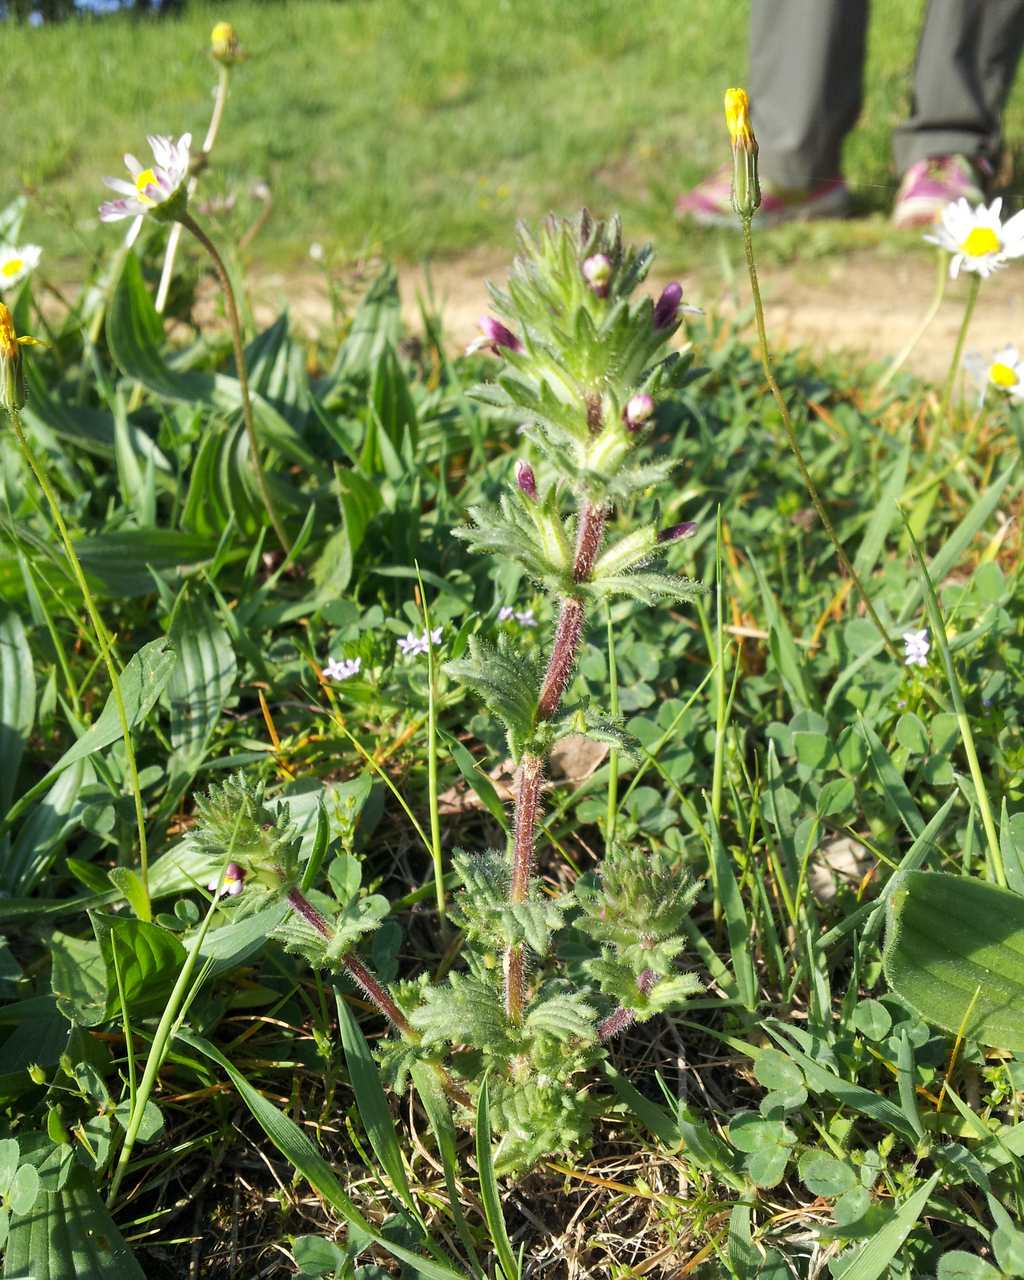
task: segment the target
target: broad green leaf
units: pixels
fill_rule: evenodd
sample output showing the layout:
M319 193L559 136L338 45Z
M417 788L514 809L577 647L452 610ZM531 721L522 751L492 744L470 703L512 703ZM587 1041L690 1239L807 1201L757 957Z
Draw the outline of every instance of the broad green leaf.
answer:
M217 1064L228 1075L243 1101L273 1144L322 1197L353 1227L366 1235L380 1247L411 1267L413 1271L431 1280L465 1280L464 1275L447 1264L424 1256L384 1237L359 1212L344 1190L338 1178L303 1130L258 1091L249 1084L245 1077L214 1045L186 1030L178 1030L177 1039Z
M52 935L50 946L52 959L51 974L51 986L60 1010L68 1020L82 1026L95 1026L105 1019L108 994L104 961L100 945L93 939L81 939L58 932Z
M837 1196L858 1186L857 1176L851 1166L828 1152L817 1150L810 1150L803 1153L798 1164L798 1173L805 1186L815 1195Z
M13 609L4 609L0 614L0 762L0 810L5 810L11 801L24 748L34 722L36 689L32 655L21 618Z
M75 539L75 549L89 578L98 580L109 593L115 596L134 596L150 594L154 589L154 572L173 584L190 575L212 558L216 550L216 541L210 537L168 529L121 529L114 531L85 535Z
M171 676L177 657L166 638L162 637L143 646L129 661L120 677L121 692L129 728L133 728L146 718ZM109 746L122 738L121 724L115 700L111 694L95 722L60 758L33 792L43 789L73 763Z
M60 1192L42 1192L30 1216L14 1219L4 1258L3 1280L147 1280L145 1275L100 1198L85 1168L74 1168Z
M880 1042L887 1036L892 1025L892 1018L885 1006L875 999L867 999L858 1002L854 1009L852 1019L854 1026L869 1039Z
M125 375L137 381L161 399L180 403L203 403L228 411L239 410L241 402L240 386L236 378L197 370L174 369L163 356L165 341L162 318L156 311L144 281L140 262L136 254L128 253L113 293L107 315L106 330L107 342L115 362ZM274 447L297 463L315 469L318 463L292 426L257 393L251 395L257 431L263 442Z
M129 917L92 913L91 918L106 969L108 998L105 1016L113 1019L121 1014L114 963L114 950L129 1014L134 1018L144 1018L162 1013L169 995L186 959L186 950L176 935L158 925Z
M414 448L417 436L417 418L415 406L409 390L409 385L392 344L388 342L377 361L373 374L371 386L371 400L376 411L379 423L396 449L400 450L406 437Z
M166 694L171 712L170 734L173 751L167 766L172 776L191 777L202 763L210 739L237 674L236 657L227 631L211 611L198 603L181 607L170 633L171 642L179 657L167 685Z
M964 1032L984 1045L1016 1051L1024 1050L1024 897L993 884L934 872L911 871L901 873L889 899L883 964L889 984L928 1021L952 1033Z
M939 1262L937 1273L937 1280L1002 1280L1002 1273L979 1256L956 1250L943 1255Z
M410 1189L400 1146L390 1109L377 1068L361 1030L341 993L336 988L335 992L340 1032L350 1079L361 1119L373 1150L389 1180L391 1188L417 1221L423 1223Z
M357 308L347 338L340 348L332 374L333 380L354 375L370 375L388 346L397 347L402 332L400 304L397 275L393 266L388 262L369 289Z
M321 599L332 599L345 590L351 579L357 556L369 524L384 505L379 489L358 470L337 468L336 473L339 505L342 513L341 526L331 535L313 569L313 575Z
M43 878L72 832L80 826L85 803L78 798L82 789L95 783L97 774L89 760L80 760L64 771L43 799L31 810L19 829L12 845L9 859L4 870L5 885L12 896L29 895Z

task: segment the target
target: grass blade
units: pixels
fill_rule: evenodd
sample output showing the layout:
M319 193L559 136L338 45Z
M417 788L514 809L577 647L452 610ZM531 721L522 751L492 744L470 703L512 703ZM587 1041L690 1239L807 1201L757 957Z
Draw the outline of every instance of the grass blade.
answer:
M499 1191L492 1157L488 1083L485 1079L478 1099L476 1137L476 1153L485 1218L501 1270L506 1280L520 1280L520 1270L513 1253L503 1216Z

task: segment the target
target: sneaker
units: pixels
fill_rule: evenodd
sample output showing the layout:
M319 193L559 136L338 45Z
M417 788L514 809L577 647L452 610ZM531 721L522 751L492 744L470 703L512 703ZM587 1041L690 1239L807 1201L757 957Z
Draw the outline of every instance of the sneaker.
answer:
M824 217L843 217L849 209L849 192L842 178L834 178L809 189L787 189L768 182L761 182L762 202L756 216L762 225ZM704 226L734 225L736 218L731 205L732 165L727 164L677 201L676 212Z
M982 185L983 176L988 176L988 167L983 160L973 164L965 155L954 154L927 158L911 166L904 175L897 196L892 215L892 223L899 228L929 227L938 222L947 205L964 197L972 206L982 203L985 197Z

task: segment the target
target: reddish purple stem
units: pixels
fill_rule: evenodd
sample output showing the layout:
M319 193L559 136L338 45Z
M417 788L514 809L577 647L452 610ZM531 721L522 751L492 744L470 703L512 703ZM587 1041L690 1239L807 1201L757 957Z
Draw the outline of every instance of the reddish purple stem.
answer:
M621 1006L601 1022L598 1027L599 1038L603 1041L607 1041L631 1025L635 1022L636 1014L634 1010ZM638 980L638 987L643 994L648 994L653 988L657 980L657 976L654 971L648 969L641 974Z

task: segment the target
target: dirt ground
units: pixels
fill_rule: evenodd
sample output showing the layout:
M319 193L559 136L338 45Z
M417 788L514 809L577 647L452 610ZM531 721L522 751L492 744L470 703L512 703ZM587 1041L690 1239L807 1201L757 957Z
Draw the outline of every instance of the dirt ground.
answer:
M839 254L802 263L762 266L760 275L772 347L804 347L814 352L848 353L864 361L884 360L897 354L919 326L932 301L935 289L935 260L928 254L914 253L884 258L875 250ZM486 279L502 282L507 274L508 258L482 250L456 260L432 264L428 272L420 267L399 268L403 309L412 332L420 326L418 295L430 292L454 351L477 335L477 319L487 311ZM984 284L965 348L989 354L1009 342L1024 346L1024 300L1017 271L1011 266ZM311 272L294 275L268 275L254 282L253 299L259 318L269 320L279 311L281 298L287 297L295 320L309 331L321 331L331 323L331 309L323 276ZM906 366L922 376L941 381L947 369L963 313L966 285L963 279L948 283L941 309ZM717 265L681 277L686 301L723 316L733 316L750 306L744 275L726 284ZM651 291L659 290L669 277L652 275Z

